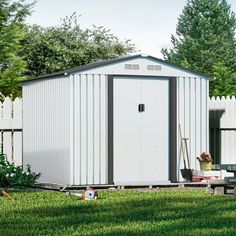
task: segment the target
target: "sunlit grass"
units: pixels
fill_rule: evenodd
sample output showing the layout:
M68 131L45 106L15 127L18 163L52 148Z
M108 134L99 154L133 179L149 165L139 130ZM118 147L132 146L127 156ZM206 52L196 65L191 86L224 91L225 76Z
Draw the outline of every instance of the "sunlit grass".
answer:
M180 190L176 191L168 190L164 190L153 192L126 191L99 191L99 200L95 201L84 201L80 200L75 197L67 197L64 193L56 192L34 192L30 191L10 192L16 201L10 201L5 197L0 197L0 235L104 235L191 235L219 235L232 236L236 235L236 198L231 197L207 195L204 191L186 190Z

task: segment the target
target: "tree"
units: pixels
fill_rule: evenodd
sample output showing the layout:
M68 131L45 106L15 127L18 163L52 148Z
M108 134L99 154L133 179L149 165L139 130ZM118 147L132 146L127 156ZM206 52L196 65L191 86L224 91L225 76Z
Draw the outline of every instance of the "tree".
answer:
M176 36L172 35L171 37L172 49L162 49L164 59L203 73L215 79L210 82L210 95L236 95L236 91L234 86L236 66L236 52L235 48L236 44L235 37L236 22L235 15L231 10L230 7L225 0L188 0L178 20L176 31Z
M23 23L26 16L30 14L30 11L32 4L25 4L23 0L19 0L15 2L8 0L0 0L0 92L5 96L9 96L13 98L20 95L20 82L25 78L23 74L26 70L26 63L22 56L18 56L21 50L20 42L24 36L24 27Z
M65 18L60 26L56 27L50 27L44 28L37 25L28 27L27 38L23 41L24 53L28 66L28 71L27 76L33 77L58 71L82 65L102 59L110 59L133 51L134 47L129 40L124 42L121 41L107 30L103 27L99 27L93 26L92 30L87 29L83 30L77 22L78 18L74 13L72 16Z

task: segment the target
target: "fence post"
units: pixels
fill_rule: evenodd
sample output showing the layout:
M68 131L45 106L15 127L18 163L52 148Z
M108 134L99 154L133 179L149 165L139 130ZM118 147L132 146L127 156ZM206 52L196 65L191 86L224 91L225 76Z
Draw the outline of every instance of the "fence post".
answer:
M22 125L22 102L20 98L16 98L13 103L13 123L14 127L13 138L13 152L14 162L18 165L22 165L22 131L21 133Z
M13 145L12 138L11 126L12 114L12 102L10 98L8 97L6 97L3 103L3 124L5 125L5 129L3 131L3 153L7 155L7 158L9 162L12 162L13 160L13 151L12 153L13 148L12 143Z

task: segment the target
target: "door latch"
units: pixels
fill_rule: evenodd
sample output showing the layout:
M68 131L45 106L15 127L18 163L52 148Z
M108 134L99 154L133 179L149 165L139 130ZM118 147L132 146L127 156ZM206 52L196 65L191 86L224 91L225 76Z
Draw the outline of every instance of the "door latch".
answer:
M138 111L140 112L144 112L145 110L145 104L139 104L138 107Z

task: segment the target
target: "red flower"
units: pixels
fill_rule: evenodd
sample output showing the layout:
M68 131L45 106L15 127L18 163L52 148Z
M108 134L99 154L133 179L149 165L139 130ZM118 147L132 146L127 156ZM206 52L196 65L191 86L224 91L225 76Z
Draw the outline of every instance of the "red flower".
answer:
M203 156L204 158L206 153L204 152L202 152L200 156L203 158Z
M208 162L206 163L212 162L213 159L210 154L208 154L204 152L203 151L200 155L200 157L196 157L196 159L200 162Z

